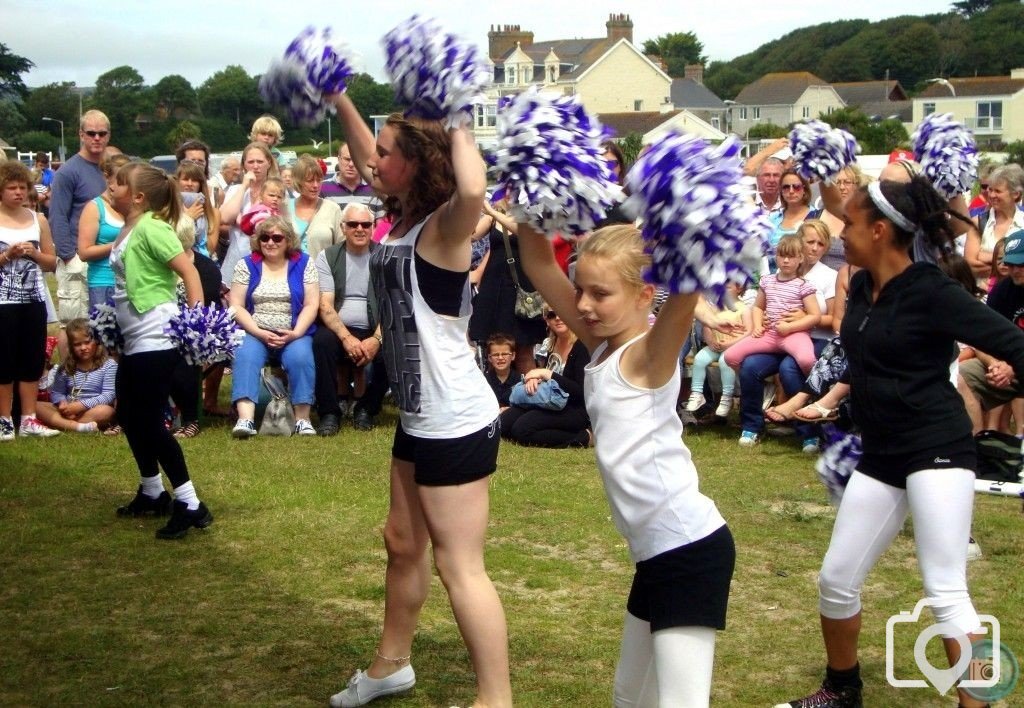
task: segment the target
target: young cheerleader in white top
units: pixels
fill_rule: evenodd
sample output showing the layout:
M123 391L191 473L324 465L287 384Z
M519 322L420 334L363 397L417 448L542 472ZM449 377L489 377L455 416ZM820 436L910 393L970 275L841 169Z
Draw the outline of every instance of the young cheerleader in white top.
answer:
M615 706L707 706L709 701L716 630L724 628L729 588L736 558L732 535L712 500L699 492L697 472L682 438L682 425L674 410L680 383L678 355L693 320L698 294L670 295L652 327L648 318L656 288L642 280L640 273L650 258L644 253L639 232L632 226L612 226L601 229L580 244L574 284L568 280L557 264L548 240L525 224L518 225L522 262L532 283L592 353L584 384L587 410L593 425L597 461L616 526L627 540L636 569L629 597L614 690Z

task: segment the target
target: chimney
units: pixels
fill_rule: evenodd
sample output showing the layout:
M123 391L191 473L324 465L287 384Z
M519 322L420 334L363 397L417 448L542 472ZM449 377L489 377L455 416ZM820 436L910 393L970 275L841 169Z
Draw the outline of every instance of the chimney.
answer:
M488 33L489 51L489 56L492 62L497 63L518 44L524 48L532 45L534 37L533 31L522 31L520 25L506 25L497 26L493 25Z
M614 13L609 15L609 19L606 23L607 33L607 37L611 42L616 42L620 39L625 39L632 43L633 41L633 24L628 14L616 14Z
M684 78L691 79L696 83L703 86L703 73L704 67L702 64L696 63L694 64L687 64L684 68Z

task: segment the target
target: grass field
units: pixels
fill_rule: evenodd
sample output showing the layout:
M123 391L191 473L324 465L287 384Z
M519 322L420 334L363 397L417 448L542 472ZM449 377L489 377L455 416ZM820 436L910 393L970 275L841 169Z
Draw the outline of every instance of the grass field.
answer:
M384 553L380 533L387 501L386 470L394 419L386 410L382 426L367 434L345 427L337 438L231 440L225 422L208 425L197 439L182 441L197 489L216 517L215 525L178 543L154 540L158 522L117 519L113 508L131 498L138 475L124 439L65 434L50 440L20 440L0 446L0 705L185 705L324 705L373 654L382 614ZM493 480L488 566L508 613L514 691L518 706L608 706L624 603L631 572L624 542L612 526L591 451L548 451L504 445ZM808 458L790 440L769 439L752 451L738 448L734 428L716 428L687 434L706 492L716 501L735 534L738 552L727 630L719 635L713 696L715 706L769 706L816 689L824 664L817 623L815 578L835 516ZM921 593L909 524L866 584L862 660L866 706L954 706L955 700L929 689L894 689L885 682L884 636L888 615L913 608ZM968 569L978 610L1000 618L1004 642L1024 657L1021 504L1004 498L978 497L974 528L985 555ZM444 594L436 578L412 652L419 682L413 693L373 704L400 707L469 705L474 682ZM912 658L913 636L899 636L895 662L900 677L918 677ZM933 639L929 654L940 667L938 641ZM1000 705L1024 705L1019 692Z

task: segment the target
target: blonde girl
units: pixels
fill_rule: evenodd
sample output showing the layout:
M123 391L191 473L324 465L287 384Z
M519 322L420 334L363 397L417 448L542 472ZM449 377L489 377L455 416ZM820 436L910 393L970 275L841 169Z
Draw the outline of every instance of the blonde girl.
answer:
M93 337L88 321L79 317L69 322L66 328L69 346L69 354L57 371L50 392L50 402L37 402L37 414L40 420L52 428L72 432L94 433L109 424L114 415L115 387L117 364L109 355L105 347Z

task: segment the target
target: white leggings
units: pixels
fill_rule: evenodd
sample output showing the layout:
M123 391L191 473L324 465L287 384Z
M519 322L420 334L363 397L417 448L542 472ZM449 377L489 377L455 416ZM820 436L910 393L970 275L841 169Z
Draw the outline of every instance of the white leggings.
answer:
M614 680L614 707L619 708L707 708L709 702L716 633L714 628L695 626L669 628L651 633L650 624L626 612L620 656Z
M848 619L861 610L860 595L865 577L903 526L908 510L913 519L916 549L926 597L932 601L932 610L938 622L949 622L966 634L979 628L979 619L969 597L966 580L966 556L972 517L975 475L971 470L957 468L919 471L908 476L905 490L888 485L855 471L844 493L819 578L819 604L821 615L831 619Z

